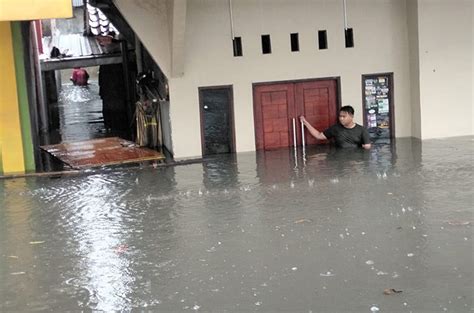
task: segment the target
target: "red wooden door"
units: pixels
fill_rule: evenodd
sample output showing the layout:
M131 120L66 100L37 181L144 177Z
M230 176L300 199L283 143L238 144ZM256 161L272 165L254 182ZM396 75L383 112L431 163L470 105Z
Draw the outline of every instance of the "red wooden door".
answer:
M319 130L322 131L332 124L336 122L337 115L336 88L336 81L332 80L325 81L312 81L304 82L261 85L254 87L254 107L255 119L256 141L257 150L268 150L293 146L293 117L296 121L297 145L301 145L301 126L298 116L305 115L308 121ZM316 140L305 129L305 134L306 144L315 144Z
M329 80L325 81L315 81L296 83L295 86L295 103L298 116L304 115L310 124L318 130L323 131L333 124L337 122L336 81L334 80ZM311 144L322 143L322 141L318 141L305 129L305 134L306 144L313 145Z
M257 150L265 149L266 150L287 147L292 145L292 119L295 115L294 98L294 87L291 82L290 84L277 84L257 86L254 91L256 139L257 145Z

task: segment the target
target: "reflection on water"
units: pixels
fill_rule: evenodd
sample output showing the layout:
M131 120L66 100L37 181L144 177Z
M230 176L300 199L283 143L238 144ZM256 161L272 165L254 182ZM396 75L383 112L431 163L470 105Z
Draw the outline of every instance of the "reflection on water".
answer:
M119 311L142 310L162 311L275 312L369 312L372 306L386 312L469 312L472 308L472 213L472 137L447 140L420 141L400 138L394 145L379 145L370 151L333 149L329 147L312 147L297 151L287 150L219 156L205 161L201 164L131 171L120 171L57 179L35 178L0 181L0 311ZM388 287L404 292L388 296L382 293Z
M61 141L68 142L86 140L96 138L104 137L106 133L102 111L102 101L99 95L99 87L96 81L91 81L88 86L75 86L71 84L64 84L60 93L58 105L60 120L60 129Z

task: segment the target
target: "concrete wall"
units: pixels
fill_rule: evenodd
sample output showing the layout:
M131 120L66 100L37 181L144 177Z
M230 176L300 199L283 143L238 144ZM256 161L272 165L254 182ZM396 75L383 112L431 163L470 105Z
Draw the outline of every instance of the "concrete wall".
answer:
M421 122L420 99L420 92L419 49L418 26L418 0L409 0L407 3L407 16L408 36L410 67L410 90L411 114L412 123L411 128L413 137L421 138Z
M152 56L154 60L160 67L164 74L169 77L171 69L170 35L168 18L169 12L169 6L165 0L114 0L115 4L122 14L130 26L135 32L143 44Z
M252 87L252 83L259 82L331 77L340 76L342 103L353 105L356 110L355 118L358 123L362 123L361 75L385 72L394 72L396 136L411 136L412 132L409 58L406 2L398 0L366 0L348 1L347 14L350 27L354 28L355 48L344 48L342 1L336 0L233 0L235 35L242 37L244 57L233 57L229 21L228 1L216 0L191 0L187 4L184 76L170 80L171 115L174 153L177 158L201 155L198 86L233 85L236 140L237 152L255 150ZM273 54L262 56L260 37L263 33L271 35ZM328 50L317 50L317 30L328 30ZM300 33L300 52L290 52L289 35L294 32Z
M419 62L421 113L421 135L423 139L468 135L473 135L473 58L474 54L473 43L473 0L418 0L419 54Z

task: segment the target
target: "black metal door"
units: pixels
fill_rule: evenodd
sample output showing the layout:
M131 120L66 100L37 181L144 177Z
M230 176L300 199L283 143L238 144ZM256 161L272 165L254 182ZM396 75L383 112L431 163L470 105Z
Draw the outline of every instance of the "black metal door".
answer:
M234 152L233 112L232 97L232 86L224 86L222 87L199 88L200 98L201 126L201 135L203 155L217 154Z

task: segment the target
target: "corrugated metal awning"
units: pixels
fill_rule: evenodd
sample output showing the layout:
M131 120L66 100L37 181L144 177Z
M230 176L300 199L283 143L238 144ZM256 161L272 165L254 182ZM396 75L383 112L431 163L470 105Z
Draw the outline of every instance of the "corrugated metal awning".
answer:
M84 2L83 4L83 0L72 0L73 7L79 7L83 6Z

